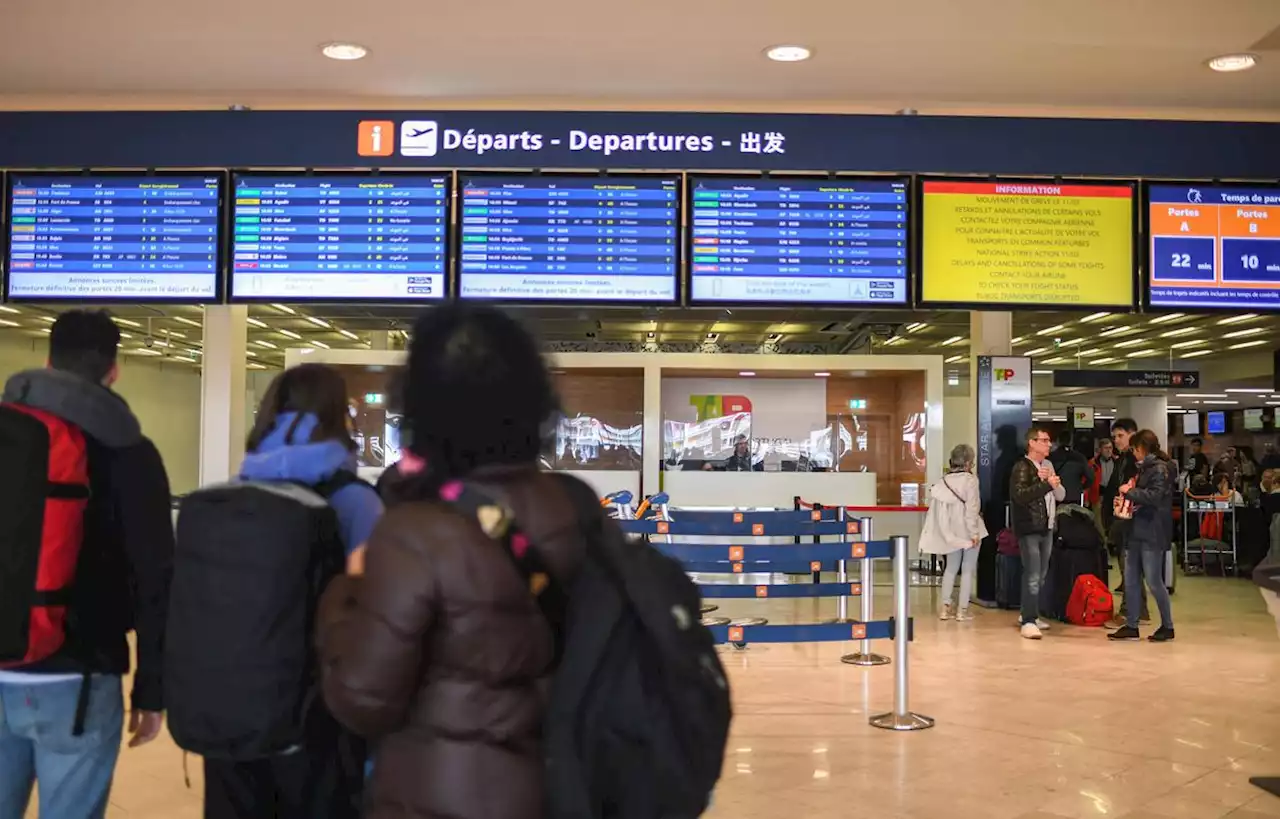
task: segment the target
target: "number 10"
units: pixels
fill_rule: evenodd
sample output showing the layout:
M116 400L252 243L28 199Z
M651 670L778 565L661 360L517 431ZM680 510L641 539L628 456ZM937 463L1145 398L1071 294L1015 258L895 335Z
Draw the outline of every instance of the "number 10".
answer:
M1255 270L1259 268L1259 257L1256 255L1245 254L1241 256L1241 261L1242 267L1246 269Z

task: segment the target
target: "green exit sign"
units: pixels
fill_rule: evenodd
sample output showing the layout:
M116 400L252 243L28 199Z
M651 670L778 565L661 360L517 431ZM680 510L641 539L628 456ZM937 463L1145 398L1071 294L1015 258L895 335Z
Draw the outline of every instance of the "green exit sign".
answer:
M366 393L364 398L367 405L380 405L383 403L384 397L382 393Z
M848 404L850 410L865 410L867 407L867 399L849 399Z

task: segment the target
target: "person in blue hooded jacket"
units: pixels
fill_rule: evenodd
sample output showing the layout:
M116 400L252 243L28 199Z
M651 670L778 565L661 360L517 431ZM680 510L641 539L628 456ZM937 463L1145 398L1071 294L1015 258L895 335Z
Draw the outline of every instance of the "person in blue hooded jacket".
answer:
M306 364L286 370L272 382L260 406L240 474L241 481L292 482L315 487L329 482L341 472L357 473L356 447L350 431L345 379L333 368L318 364ZM314 819L304 808L310 791L321 790L331 794L329 819L354 819L358 814L363 775L362 760L358 757L348 766L342 738L333 735L327 719L322 727L313 727L314 747L272 758L244 761L205 758L205 815L207 819L256 819L267 815L279 819ZM342 540L348 558L365 544L383 512L383 503L372 486L352 481L328 496L338 520Z
M289 481L314 486L328 481L341 471L357 473L356 449L350 430L345 380L334 368L320 364L304 364L286 370L273 381L260 406L240 474L242 480L265 481ZM337 491L329 500L339 520L343 542L348 555L366 542L383 511L382 501L369 485L351 484Z

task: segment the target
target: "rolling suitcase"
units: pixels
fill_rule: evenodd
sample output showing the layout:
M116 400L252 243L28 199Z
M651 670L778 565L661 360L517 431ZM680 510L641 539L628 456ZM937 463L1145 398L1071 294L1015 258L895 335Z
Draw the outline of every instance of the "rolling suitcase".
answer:
M996 560L996 602L998 607L1004 609L1018 609L1021 605L1022 581L1022 563L1020 555L998 554Z

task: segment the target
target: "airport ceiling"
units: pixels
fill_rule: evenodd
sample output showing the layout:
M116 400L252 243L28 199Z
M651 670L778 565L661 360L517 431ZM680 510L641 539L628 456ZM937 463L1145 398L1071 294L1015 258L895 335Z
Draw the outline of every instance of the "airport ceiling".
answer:
M617 3L576 0L553 2L429 3L389 0L372 5L335 0L232 0L201 4L135 0L126 3L83 0L10 0L0 4L0 99L6 107L21 107L23 98L76 97L79 107L129 107L127 98L167 96L170 105L330 105L334 99L357 105L483 103L507 107L662 107L704 104L785 109L850 106L913 107L927 113L949 105L1267 111L1280 111L1280 3L1270 0L1078 0L1066 4L1020 0L918 0L909 4L830 1L781 3L758 0L657 0ZM1203 63L1218 54L1251 51L1262 56L1258 68L1239 74L1214 74ZM318 46L332 40L357 42L371 50L366 60L342 63L322 58ZM815 51L807 62L780 65L761 56L766 46L797 43Z
M615 351L661 350L896 355L943 355L949 377L965 380L969 374L969 312L862 312L804 309L761 310L527 307L512 310L540 335L548 350ZM1038 375L1054 369L1191 369L1203 372L1205 385L1263 386L1271 383L1271 351L1280 346L1280 316L1247 313L1193 314L1157 314L1030 312L1014 313L1014 354L1033 356ZM402 345L415 316L414 309L307 305L256 305L250 308L249 349L253 369L281 367L286 348L304 346L322 349L369 349L374 333L388 332L392 349ZM125 354L196 367L202 354L202 312L196 307L123 306L113 308L125 337L122 343ZM35 342L44 336L57 311L52 307L0 305L0 330L8 339L25 338Z

